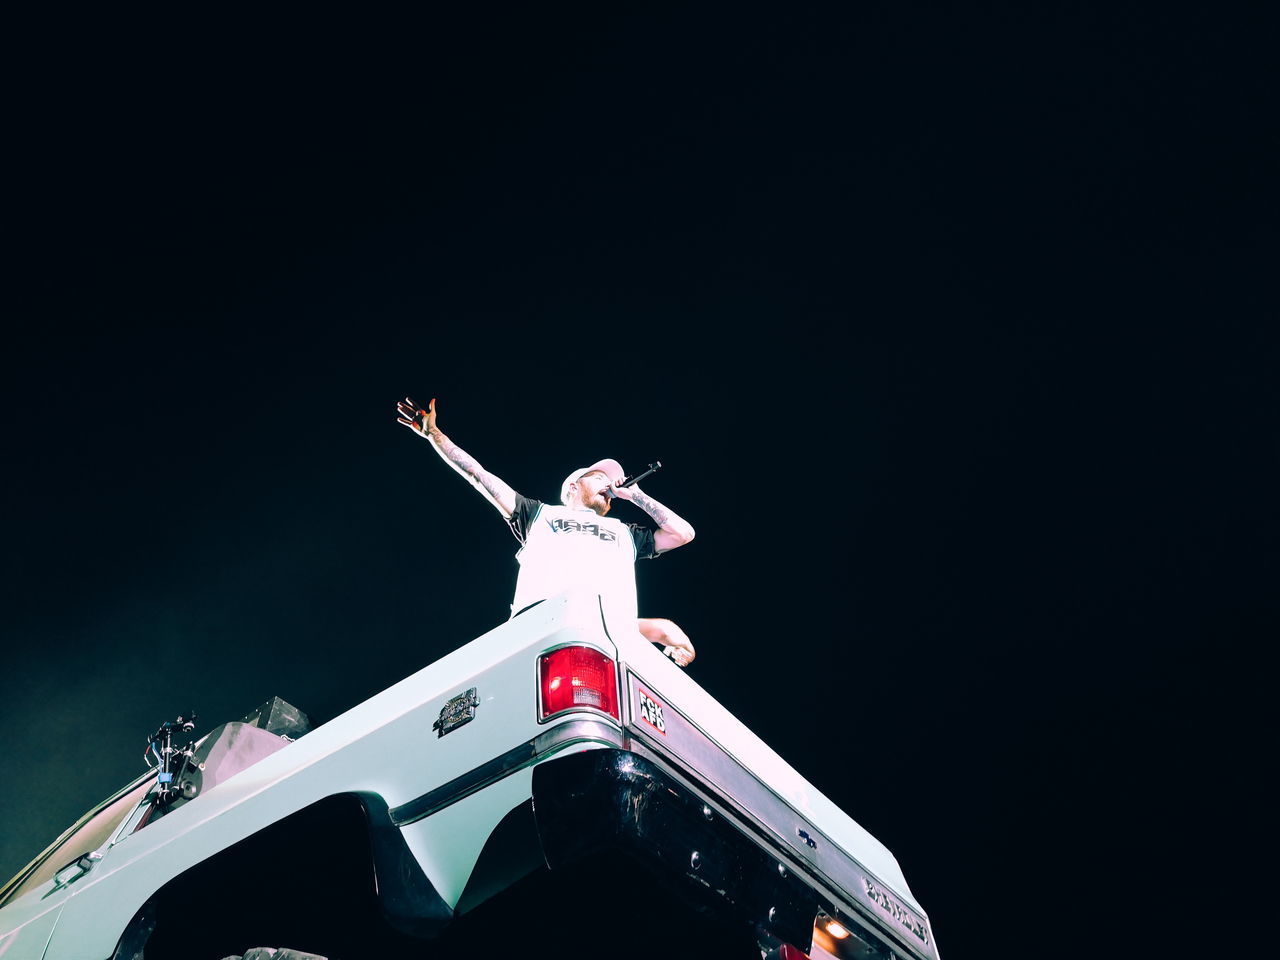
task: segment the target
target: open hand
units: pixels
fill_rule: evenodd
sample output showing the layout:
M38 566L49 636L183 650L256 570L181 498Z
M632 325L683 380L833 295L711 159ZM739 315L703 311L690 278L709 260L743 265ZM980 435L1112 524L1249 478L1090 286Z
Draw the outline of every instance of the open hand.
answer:
M426 409L420 408L412 398L407 396L397 403L397 421L425 438L437 430L436 421L435 398L431 399Z
M696 655L692 643L685 637L683 643L670 645L663 647L662 652L669 657L679 666L686 667L694 660Z
M688 666L696 657L693 644L685 632L675 622L662 618L638 618L637 627L640 633L646 640L662 645L662 652L669 657L678 665L682 667Z

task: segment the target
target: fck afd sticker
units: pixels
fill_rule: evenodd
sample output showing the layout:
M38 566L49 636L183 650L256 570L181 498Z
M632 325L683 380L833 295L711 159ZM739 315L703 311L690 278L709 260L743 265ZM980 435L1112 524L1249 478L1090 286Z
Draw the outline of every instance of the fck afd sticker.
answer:
M638 712L639 718L665 736L666 726L663 714L663 705L650 695L642 688L637 688L639 705Z

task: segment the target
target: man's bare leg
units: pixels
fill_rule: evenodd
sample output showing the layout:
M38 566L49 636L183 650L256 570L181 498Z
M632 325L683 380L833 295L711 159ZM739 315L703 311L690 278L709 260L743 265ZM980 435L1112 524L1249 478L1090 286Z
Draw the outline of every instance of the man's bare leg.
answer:
M681 628L670 620L658 618L638 618L638 631L649 641L663 645L663 652L681 667L685 667L694 660L696 655L693 644Z

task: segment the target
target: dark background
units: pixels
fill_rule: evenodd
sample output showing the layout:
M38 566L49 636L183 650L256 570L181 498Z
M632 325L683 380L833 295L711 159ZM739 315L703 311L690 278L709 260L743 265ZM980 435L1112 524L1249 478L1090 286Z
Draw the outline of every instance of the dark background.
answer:
M279 694L322 723L501 622L515 581L514 542L496 514L393 418L396 398L438 399L442 428L524 495L553 500L565 472L604 456L667 465L645 488L697 526L696 543L638 571L642 612L682 623L700 652L689 674L896 853L948 960L1215 943L1202 898L1243 892L1206 864L1234 845L1230 798L1257 769L1223 762L1246 728L1254 652L1274 636L1273 361L1267 301L1256 284L1275 265L1277 136L1264 22L1220 11L931 7L889 2L848 9L486 9L435 20L297 18L23 24L7 122L9 270L3 363L4 550L0 874L11 875L86 808L141 772L144 737L162 720L193 708L212 726Z

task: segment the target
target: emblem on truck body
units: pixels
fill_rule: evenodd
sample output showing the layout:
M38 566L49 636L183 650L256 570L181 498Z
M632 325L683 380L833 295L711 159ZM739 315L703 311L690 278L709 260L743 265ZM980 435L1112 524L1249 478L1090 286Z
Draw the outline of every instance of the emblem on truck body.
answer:
M437 730L438 737L442 737L456 728L469 722L474 718L479 702L475 686L447 701L438 718L433 724L433 729Z
M926 945L930 944L927 926L910 911L869 878L863 876L862 883L866 896L886 914L911 933Z

